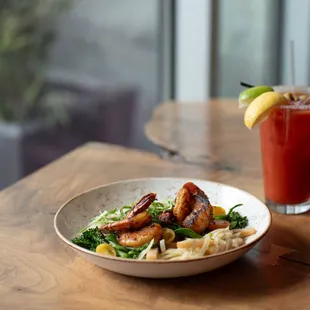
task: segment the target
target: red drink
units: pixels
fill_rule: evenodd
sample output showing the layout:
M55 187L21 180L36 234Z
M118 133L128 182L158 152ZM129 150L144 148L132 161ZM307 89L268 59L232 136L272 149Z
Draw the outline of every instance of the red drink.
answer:
M270 114L267 119L260 125L260 132L264 180L265 196L268 203L279 209L275 210L284 213L299 213L308 211L310 207L304 204L310 201L310 105L301 105L298 107L294 102L290 105L277 107ZM294 210L288 211L287 208L302 204L305 206L299 206L300 210ZM282 207L284 210L278 210Z

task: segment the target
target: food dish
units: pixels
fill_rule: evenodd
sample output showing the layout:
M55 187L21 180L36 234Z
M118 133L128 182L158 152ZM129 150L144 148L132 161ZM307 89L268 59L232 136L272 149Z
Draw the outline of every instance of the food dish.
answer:
M166 260L182 260L202 257L227 251L244 245L246 238L256 233L255 228L247 228L248 220L246 216L242 216L236 209L243 204L238 204L231 208L226 215L224 207L211 205L208 195L192 182L187 182L181 188L174 199L163 202L156 201L156 193L150 193L145 195L135 203L110 210L105 210L97 216L70 241L81 247L106 256L138 259L155 260L159 259Z
M71 247L80 255L95 264L109 270L129 275L142 277L157 278L177 277L191 275L215 269L233 261L247 252L259 240L265 235L271 225L271 216L267 207L258 199L246 192L223 184L208 181L171 178L151 178L124 181L110 184L90 190L75 197L65 204L57 213L55 217L55 228L58 235L65 243ZM162 203L165 199L173 201L180 189L188 182L192 182L205 192L214 205L219 205L223 207L227 214L230 207L242 202L244 204L236 209L242 216L246 215L249 227L254 229L256 233L248 237L242 245L229 249L223 249L216 253L209 252L207 256L193 257L179 257L179 259L159 258L160 251L154 256L154 260L138 259L139 253L135 253L136 257L122 257L106 256L83 248L71 242L76 233L89 224L89 219L95 217L103 210L110 211L116 207L124 205L131 201L137 201L146 193L155 192L158 202ZM203 238L195 239L190 238L189 240L201 243ZM194 233L204 234L196 226ZM186 240L176 240L187 247ZM171 252L182 249L180 246L178 249L171 248ZM123 242L127 242L129 238L124 238ZM117 239L119 244L123 239ZM126 214L132 211L127 210ZM169 201L167 205L169 209Z

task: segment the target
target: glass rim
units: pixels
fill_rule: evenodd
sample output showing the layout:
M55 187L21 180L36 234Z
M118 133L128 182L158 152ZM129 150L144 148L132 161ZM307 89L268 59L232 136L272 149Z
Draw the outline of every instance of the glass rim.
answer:
M306 111L310 110L310 105L302 105L298 106L294 105L283 105L278 107L281 109L286 110L304 111Z
M310 94L310 86L296 85L276 85L271 87L276 91L281 92L286 92L291 91L289 92L295 91L306 92Z
M310 95L310 86L290 85L275 85L277 86L272 86L274 90L274 91L282 93L289 92L299 92L303 93L308 94ZM286 110L306 111L310 110L310 104L302 105L289 104L287 105L282 105L278 108Z

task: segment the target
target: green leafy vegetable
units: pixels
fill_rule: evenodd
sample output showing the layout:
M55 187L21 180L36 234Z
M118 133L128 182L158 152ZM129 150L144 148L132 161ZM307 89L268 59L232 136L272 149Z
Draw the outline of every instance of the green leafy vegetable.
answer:
M150 243L147 243L137 248L122 246L118 244L117 238L115 234L110 234L106 236L105 237L105 241L111 245L116 250L117 256L125 258L137 258L140 253L145 249L146 249L149 244Z
M169 200L166 202L160 202L156 201L151 204L147 210L148 213L152 215L153 221L154 222L159 222L158 218L160 214L164 212L165 211L171 211L174 205L174 202Z
M236 205L230 209L227 215L221 215L215 216L215 220L225 220L229 222L230 222L229 230L230 229L236 229L245 228L248 224L248 218L245 216L241 216L239 212L234 211L232 211L243 204L238 204Z
M173 231L178 235L180 235L191 238L201 238L202 236L198 234L194 231L188 228L178 228Z
M111 233L111 234L105 236L105 240L108 242L109 242L113 243L118 244L117 238L116 235Z
M123 206L123 207L119 209L115 208L111 210L105 210L91 220L89 224L78 233L82 233L87 230L91 228L108 224L116 221L120 221L124 219L127 214L132 208L132 206Z
M86 249L90 250L95 251L97 246L102 243L107 243L111 245L116 250L117 256L125 258L137 258L142 251L146 249L149 244L149 242L138 248L128 247L122 246L118 243L117 239L117 235L113 233L106 235L102 234L98 226L105 225L114 222L123 220L134 205L134 203L130 206L124 206L119 209L115 208L109 211L105 210L97 216L91 220L89 224L79 232L79 236L72 239L72 242ZM151 204L147 210L152 216L154 222L159 222L158 217L162 212L172 210L174 205L173 201L161 202L156 201ZM152 247L156 247L158 245L154 243ZM179 225L175 224L174 227L180 227Z
M79 236L73 238L72 241L75 244L89 250L94 251L95 251L97 246L102 243L104 243L104 237L99 228L97 227L95 228L91 228L85 231Z
M240 213L233 211L230 215L230 224L229 229L244 228L248 225L248 220L246 216L241 216Z
M137 248L129 247L122 246L118 243L116 235L112 233L104 236L98 227L90 228L86 230L80 235L72 239L72 242L79 246L89 250L94 251L99 244L106 243L110 244L116 250L117 256L125 258L137 258L140 253L145 249L146 249L149 244L148 242L142 246ZM152 247L157 246L156 244Z
M169 224L165 224L161 225L171 229L175 231L176 229L181 228L182 228L182 226L176 223L171 223Z
M129 257L128 253L125 252L120 250L116 250L117 254L117 256L121 257L122 258L129 258ZM136 258L134 256L131 258Z

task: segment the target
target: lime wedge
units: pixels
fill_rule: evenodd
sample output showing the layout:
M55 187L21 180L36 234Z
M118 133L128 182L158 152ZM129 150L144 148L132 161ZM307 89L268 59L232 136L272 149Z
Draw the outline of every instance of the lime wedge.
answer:
M250 129L263 121L269 114L273 108L279 105L287 103L288 101L284 96L276 92L270 91L271 92L266 92L262 94L253 100L245 111L244 120L245 125Z
M272 87L268 86L257 86L247 89L240 93L239 98L239 108L246 107L256 98L262 94L267 92L271 92L274 91Z

